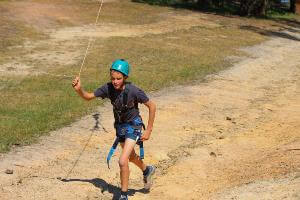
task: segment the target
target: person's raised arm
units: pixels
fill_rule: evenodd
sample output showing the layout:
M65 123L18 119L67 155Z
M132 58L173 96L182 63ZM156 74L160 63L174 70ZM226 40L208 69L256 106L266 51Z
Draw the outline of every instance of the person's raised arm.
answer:
M95 97L94 93L87 92L82 89L81 86L80 78L78 77L77 77L72 81L72 85L74 89L78 94L81 97L86 100L90 100L95 98Z
M143 104L148 107L149 111L148 123L147 126L146 131L145 129L143 136L142 134L141 140L144 141L149 139L152 131L155 117L156 107L155 103L150 100Z

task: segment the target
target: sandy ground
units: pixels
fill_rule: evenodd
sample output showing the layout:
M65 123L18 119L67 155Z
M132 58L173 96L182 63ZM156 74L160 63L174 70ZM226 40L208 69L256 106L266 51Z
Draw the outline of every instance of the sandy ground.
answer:
M250 54L230 69L208 77L204 82L196 82L192 85L169 88L150 95L158 107L155 127L151 139L145 143L145 162L153 164L158 168L151 193L144 193L141 173L135 166L131 166L130 189L130 199L206 199L223 200L232 199L251 200L255 199L274 200L288 199L300 200L300 50L300 43L294 38L300 38L300 30L295 28L290 39L275 37L260 45L243 50ZM7 154L0 154L0 200L60 200L117 199L119 195L119 169L117 164L119 152L111 159L111 170L107 168L105 158L114 139L113 118L111 105L107 103L104 107L99 107L97 113L87 116L65 128L52 132L49 136L41 138L38 144L15 149ZM125 24L121 32L114 29L114 24L101 24L96 29L89 26L68 28L49 32L51 38L35 43L25 43L28 53L22 58L0 66L0 71L7 74L31 74L35 69L21 60L23 59L48 61L49 66L54 65L53 60L62 64L72 64L81 59L82 52L76 49L89 37L108 37L121 35L131 37L142 36L149 33L158 34L176 30L171 24L176 23L178 29L189 29L193 24L208 23L204 15L196 14L182 18L170 15L167 22L161 22L154 24L129 26ZM46 52L30 53L33 49L51 44ZM143 118L147 121L146 109L141 107ZM65 53L66 46L76 50ZM8 169L13 170L13 174L4 173ZM217 26L217 24L204 24L210 26ZM37 73L44 73L41 69Z
M151 193L144 193L141 173L135 166L131 166L130 189L130 199L236 199L279 199L300 200L300 53L300 42L276 37L260 45L246 49L250 57L243 60L230 69L208 77L205 82L171 88L150 95L158 108L154 131L150 140L145 143L145 162L153 164L158 168ZM99 107L97 113L87 116L65 128L52 132L50 136L41 138L38 144L15 149L11 152L0 157L0 200L25 200L44 199L48 200L116 199L119 193L119 171L117 163L119 152L112 158L110 171L106 165L105 158L114 138L113 121L111 105L107 104L103 107ZM147 120L146 109L142 107L142 116ZM14 174L5 174L6 169L12 169ZM58 177L66 178L66 181L59 180ZM289 33L298 37L297 33Z

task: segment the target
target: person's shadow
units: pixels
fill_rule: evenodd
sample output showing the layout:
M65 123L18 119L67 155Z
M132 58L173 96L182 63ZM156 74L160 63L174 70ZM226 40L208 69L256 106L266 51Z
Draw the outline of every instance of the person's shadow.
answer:
M99 178L95 178L93 179L63 179L60 181L67 182L87 182L93 184L95 187L100 188L102 193L103 193L106 191L107 191L112 194L113 194L113 196L112 200L118 200L120 196L120 188L111 184L108 183L104 180ZM141 193L148 193L149 191L143 188L143 189L136 190L134 189L128 189L128 195L131 196L138 192Z
M100 126L101 126L104 132L108 133L108 132L105 128L101 123L100 118L101 117L100 113L96 113L91 116L95 119L95 124L93 128L93 129L90 130L95 131L99 130Z

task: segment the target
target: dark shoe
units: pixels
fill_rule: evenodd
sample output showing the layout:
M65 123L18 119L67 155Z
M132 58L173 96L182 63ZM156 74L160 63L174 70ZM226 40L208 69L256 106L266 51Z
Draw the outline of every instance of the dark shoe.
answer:
M147 174L143 176L145 177L143 178L144 184L144 189L149 190L150 190L151 187L153 182L153 176L155 172L156 168L153 166L146 166L149 167L149 170Z
M128 200L128 196L126 195L121 195L119 199L120 200Z

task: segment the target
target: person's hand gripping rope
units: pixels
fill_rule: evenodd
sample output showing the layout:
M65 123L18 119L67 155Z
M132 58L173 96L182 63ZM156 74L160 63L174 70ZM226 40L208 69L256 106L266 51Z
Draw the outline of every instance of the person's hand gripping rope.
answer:
M76 77L75 78L72 82L72 87L77 91L79 91L81 88L81 84L80 79L78 76Z

